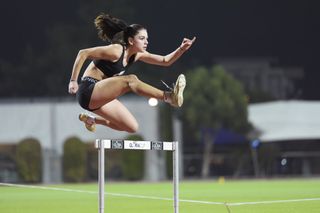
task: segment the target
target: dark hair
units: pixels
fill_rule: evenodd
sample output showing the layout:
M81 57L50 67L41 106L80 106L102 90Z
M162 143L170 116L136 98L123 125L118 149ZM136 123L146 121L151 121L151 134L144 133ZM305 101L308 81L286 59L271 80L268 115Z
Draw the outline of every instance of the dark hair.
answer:
M138 34L138 32L142 29L146 29L141 25L137 24L127 25L124 21L117 18L110 16L112 15L101 13L103 14L101 14L95 18L94 23L98 31L98 35L103 41L107 41L111 43L118 43L123 45L126 46L128 45L128 39L129 37L133 37Z

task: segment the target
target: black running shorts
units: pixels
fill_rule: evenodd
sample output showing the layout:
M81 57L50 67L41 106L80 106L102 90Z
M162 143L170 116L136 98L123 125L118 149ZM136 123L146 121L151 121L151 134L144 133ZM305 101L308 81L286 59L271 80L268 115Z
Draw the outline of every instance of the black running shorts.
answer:
M89 106L90 101L93 90L95 85L98 81L98 80L87 76L85 77L83 77L80 84L79 83L79 88L76 95L77 97L77 99L81 107L87 110L92 111L99 109L100 108L94 109L90 109Z

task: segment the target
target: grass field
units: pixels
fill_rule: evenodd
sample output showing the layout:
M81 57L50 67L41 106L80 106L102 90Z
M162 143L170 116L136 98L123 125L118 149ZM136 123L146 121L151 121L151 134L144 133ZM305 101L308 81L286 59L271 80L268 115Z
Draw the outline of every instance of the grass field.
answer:
M320 179L282 179L278 180L245 180L235 181L227 180L223 183L214 180L210 181L185 181L180 183L180 213L218 213L222 212L243 213L280 213L284 212L293 213L316 213L320 212ZM88 184L38 185L34 187L20 186L4 186L0 184L0 213L98 213L98 188L97 184ZM106 183L106 193L112 193L106 195L105 206L105 212L120 213L160 213L173 212L173 202L162 198L172 198L172 186L171 182L156 183Z

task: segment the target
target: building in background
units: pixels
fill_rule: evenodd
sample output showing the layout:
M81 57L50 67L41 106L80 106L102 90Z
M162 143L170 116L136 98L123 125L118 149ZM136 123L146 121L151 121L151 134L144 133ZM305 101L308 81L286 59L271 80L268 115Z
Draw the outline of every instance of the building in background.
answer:
M260 153L260 159L264 160L264 163L260 163L259 167L265 171L262 175L270 175L270 173L281 175L299 175L308 176L318 174L320 173L320 168L318 164L320 160L320 101L275 101L273 102L251 104L248 109L249 115L249 120L257 131L259 133L256 138L261 142L257 152ZM264 155L270 153L266 156L262 157L261 155Z
M218 64L222 65L228 73L232 74L233 77L242 82L247 92L248 91L253 91L257 90L271 95L274 99L278 100L297 99L301 94L301 90L297 89L297 83L303 79L304 75L304 70L299 67L281 67L277 66L277 60L273 58L218 58L214 61Z

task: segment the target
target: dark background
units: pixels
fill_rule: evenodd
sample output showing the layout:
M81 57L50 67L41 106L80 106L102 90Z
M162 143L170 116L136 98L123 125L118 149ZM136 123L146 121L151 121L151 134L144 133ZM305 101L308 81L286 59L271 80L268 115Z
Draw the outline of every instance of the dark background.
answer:
M204 0L193 1L171 0L153 1L149 0L128 0L127 8L131 8L134 12L128 23L140 23L148 28L149 36L149 51L161 54L167 53L175 49L180 43L183 37L190 37L197 36L197 40L191 51L180 61L187 66L206 65L210 66L216 57L272 57L278 59L278 65L285 66L302 67L305 71L305 77L300 85L302 92L301 99L312 100L320 100L318 81L320 76L318 63L319 57L319 39L320 1L304 0L261 0L257 1L239 0L210 1ZM16 0L2 2L0 15L1 33L0 45L1 47L0 60L19 65L24 50L28 45L40 52L45 50L47 40L45 34L50 27L64 23L86 26L92 31L94 16L87 22L81 22L77 17L78 10L76 9L81 2L76 0L54 1L32 0L28 1ZM97 8L96 15L100 12L111 12L106 8ZM119 0L119 7L123 7L125 0ZM74 58L70 62L70 73ZM47 75L44 70L42 75Z

